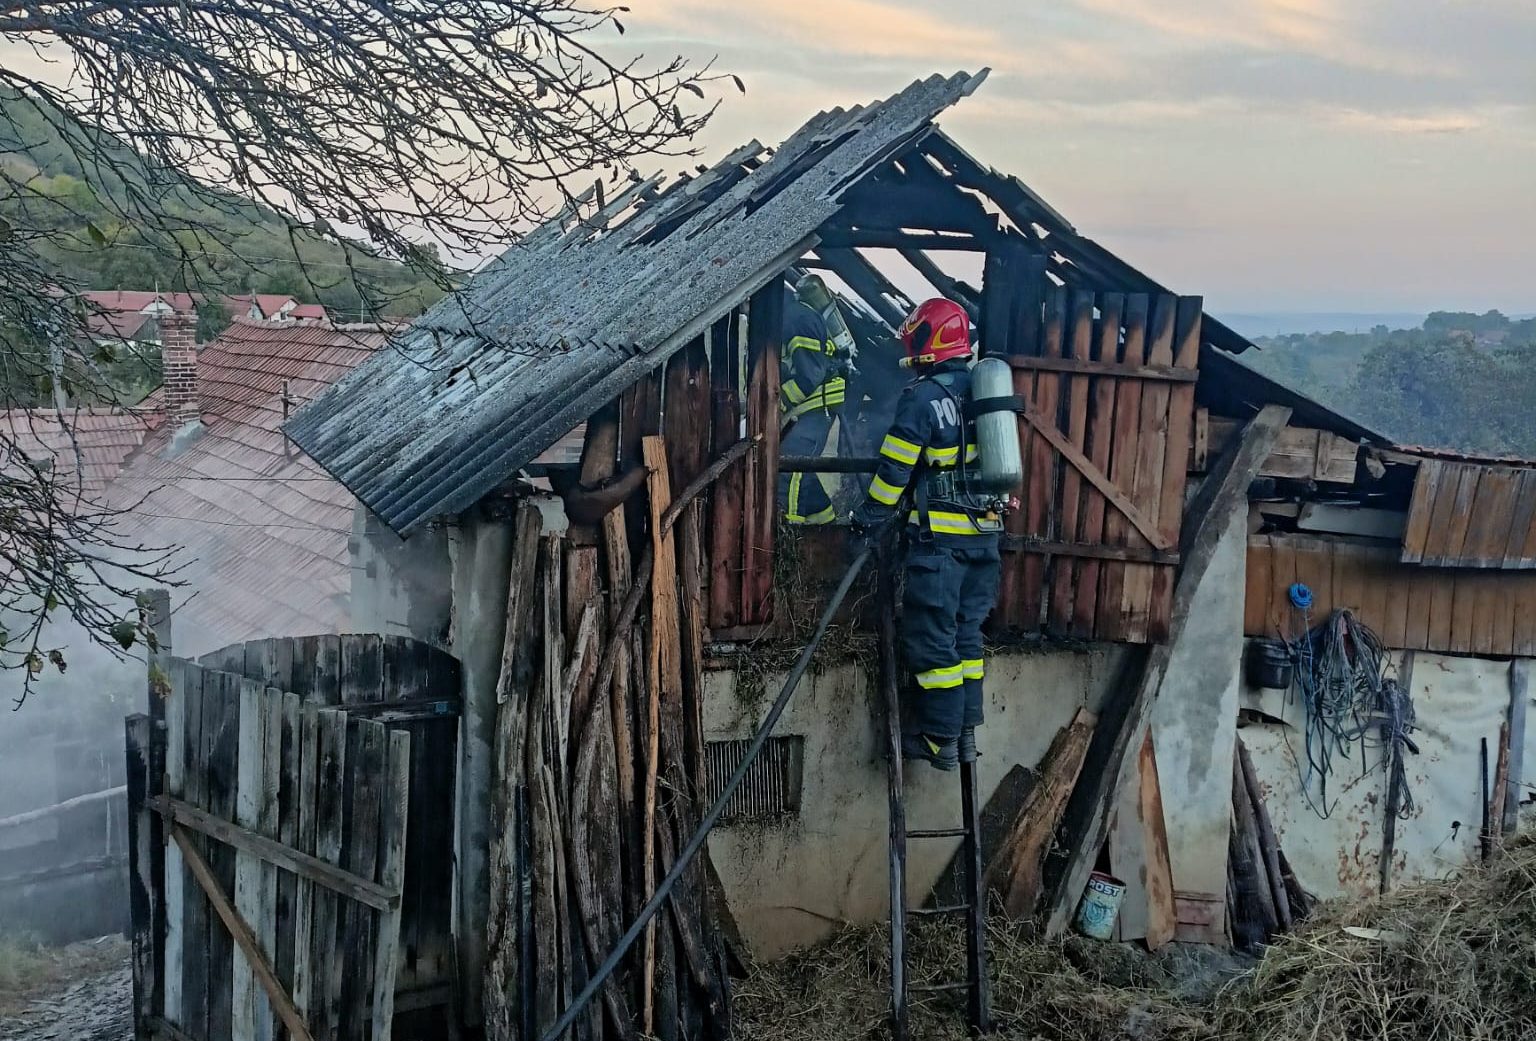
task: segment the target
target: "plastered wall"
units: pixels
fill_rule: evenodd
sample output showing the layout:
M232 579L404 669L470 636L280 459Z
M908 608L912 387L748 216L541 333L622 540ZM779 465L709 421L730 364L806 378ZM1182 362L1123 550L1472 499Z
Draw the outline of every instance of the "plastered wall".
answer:
M861 667L846 663L806 677L775 733L804 736L804 784L801 814L784 824L727 825L714 831L709 847L736 918L756 954L768 958L821 938L841 923L883 921L888 911L887 852L887 781L883 732L871 683ZM979 733L982 790L989 794L1016 763L1033 769L1056 734L1081 706L1098 710L1116 681L1127 650L1115 646L1084 650L997 655L989 660L988 722ZM784 679L782 673L769 673L764 684L741 683L733 670L712 671L705 723L709 739L748 738ZM919 763L908 770L907 799L909 828L952 827L959 822L959 774L942 774ZM958 839L911 842L908 865L909 901L922 901L951 857Z

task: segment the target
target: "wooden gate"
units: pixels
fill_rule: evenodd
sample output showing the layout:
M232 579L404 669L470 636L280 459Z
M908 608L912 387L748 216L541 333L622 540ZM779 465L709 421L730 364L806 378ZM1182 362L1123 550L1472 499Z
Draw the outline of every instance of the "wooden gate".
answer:
M445 653L413 641L371 635L263 640L222 650L192 663L157 651L149 665L154 717L130 717L127 739L136 1023L138 1036L247 1041L287 1038L388 1039L399 1012L433 1008L440 1033L450 1006L452 815L459 679L457 662Z
M1028 405L1020 427L1027 476L1019 509L1010 516L1003 582L995 620L1005 628L1104 640L1144 643L1166 639L1194 419L1194 398L1201 334L1201 298L1073 290L1051 286L1021 305L1006 337L989 336L989 351L1005 354L1015 370L1015 389Z

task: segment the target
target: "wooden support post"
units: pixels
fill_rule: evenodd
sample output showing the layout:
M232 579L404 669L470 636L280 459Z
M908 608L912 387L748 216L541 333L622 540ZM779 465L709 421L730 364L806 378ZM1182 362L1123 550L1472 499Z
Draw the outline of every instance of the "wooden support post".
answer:
M653 559L651 631L649 653L649 698L647 708L647 749L643 833L643 886L647 899L655 887L655 860L656 802L660 765L661 703L666 697L680 695L681 677L676 561L672 536L663 530L662 519L672 501L665 440L658 436L645 438L641 447L650 472L649 493ZM642 1020L645 1033L652 1034L654 1010L653 993L656 965L656 934L653 926L647 930L642 981Z
M1280 848L1251 757L1240 737L1236 743L1241 777L1248 802L1252 808L1259 850L1268 884L1280 931L1288 932L1292 929L1294 922L1279 856Z
M1526 740L1527 717L1530 698L1530 659L1520 658L1511 662L1509 679L1510 703L1508 718L1508 782L1502 809L1501 830L1506 837L1515 834L1518 828L1521 793L1526 782L1523 774Z
M745 534L740 613L740 624L763 624L772 620L773 569L780 427L779 372L785 290L776 279L750 298L747 357L748 375L747 436L762 439L762 450L748 457L746 485L742 524Z
M1060 838L1069 855L1053 900L1047 928L1049 935L1059 935L1068 925L1108 831L1109 813L1118 794L1131 749L1140 747L1152 706L1175 645L1186 628L1195 592L1210 568L1219 545L1237 512L1247 508L1246 491L1291 416L1288 407L1266 405L1216 464L1187 511L1181 548L1182 564L1174 591L1169 640L1148 649L1140 673L1109 719L1096 732L1083 775L1086 780L1073 794Z

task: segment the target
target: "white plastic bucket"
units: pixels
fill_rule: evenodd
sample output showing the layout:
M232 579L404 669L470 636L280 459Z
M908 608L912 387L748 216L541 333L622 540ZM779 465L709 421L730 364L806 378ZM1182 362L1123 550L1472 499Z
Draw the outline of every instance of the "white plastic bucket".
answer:
M1112 940L1119 909L1127 886L1120 880L1102 872L1095 871L1091 875L1078 909L1075 923L1078 930L1088 937L1099 940Z

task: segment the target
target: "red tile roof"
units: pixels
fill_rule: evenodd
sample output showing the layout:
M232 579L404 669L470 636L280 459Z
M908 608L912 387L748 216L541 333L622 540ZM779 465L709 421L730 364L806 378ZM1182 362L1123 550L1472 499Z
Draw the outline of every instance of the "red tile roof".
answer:
M126 510L116 521L119 540L147 547L175 547L181 567L174 630L177 653L198 655L231 643L269 636L345 631L349 626L350 567L348 550L354 497L279 433L284 416L283 389L287 380L290 410L294 411L381 346L387 334L378 326L273 325L239 320L198 354L202 428L176 430L162 423L107 490L106 502Z
M161 417L152 413L112 408L81 408L62 411L51 409L17 409L0 412L0 436L34 464L51 459L56 484L67 497L71 495L90 500L98 499L131 453L137 450Z

